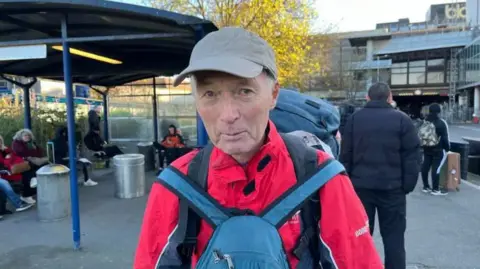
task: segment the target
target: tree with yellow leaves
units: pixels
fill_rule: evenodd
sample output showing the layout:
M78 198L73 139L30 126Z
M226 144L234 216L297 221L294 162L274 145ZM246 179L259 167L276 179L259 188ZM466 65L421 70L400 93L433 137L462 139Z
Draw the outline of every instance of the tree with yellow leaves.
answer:
M146 4L161 9L194 15L212 21L218 28L229 26L239 26L258 34L266 40L273 48L276 53L277 64L279 68L279 81L284 86L297 87L301 89L307 88L309 79L314 75L318 74L322 61L322 57L311 57L310 49L318 43L314 40L309 38L312 31L312 25L317 16L313 0L144 0Z

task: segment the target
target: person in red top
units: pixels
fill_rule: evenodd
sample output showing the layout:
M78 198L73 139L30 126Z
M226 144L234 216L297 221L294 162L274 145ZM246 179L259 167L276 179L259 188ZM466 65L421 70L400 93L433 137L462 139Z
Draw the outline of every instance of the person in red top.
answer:
M210 157L207 192L225 208L248 209L258 214L296 183L295 170L285 144L275 126L269 119L269 111L274 107L280 89L274 53L268 43L257 35L240 28L226 27L208 35L198 42L193 50L189 66L175 79L175 86L190 76L198 113L202 119L214 148ZM319 192L321 211L319 242L320 264L310 268L372 269L383 268L382 264L369 231L367 215L347 176L340 173L323 186ZM179 198L160 184L154 182L147 204L134 262L134 269L188 268L178 266L183 263L177 250L179 244L177 232L179 215ZM302 233L301 222L298 212L278 230L291 268L307 269L298 266L299 260L293 252ZM204 250L213 232L212 228L202 219L192 260L192 269ZM192 159L198 151L193 151L175 161L172 165L185 175ZM318 150L318 164L322 163L331 157L327 154ZM246 195L244 189L251 181L255 181L255 189ZM259 163L266 158L271 160L260 169Z
M31 169L22 173L23 192L23 196L22 200L30 204L36 203L36 201L33 197L36 193L35 184L31 186L31 182L36 182L36 177L35 179L36 172L40 167L48 163L48 159L43 156L45 156L41 147L39 147L35 141L34 135L31 130L27 129L22 129L17 132L13 138L12 146L11 148L15 156L22 158L24 161L28 161L30 165Z

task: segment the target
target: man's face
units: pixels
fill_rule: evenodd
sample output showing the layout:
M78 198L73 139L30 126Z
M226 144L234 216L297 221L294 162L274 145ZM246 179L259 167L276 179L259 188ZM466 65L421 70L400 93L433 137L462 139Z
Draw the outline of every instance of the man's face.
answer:
M96 107L95 110L95 112L98 114L96 115L100 115L101 111L101 108L100 107Z
M213 144L224 152L232 156L238 160L248 161L262 143L269 118L269 112L275 105L279 89L279 85L271 80L263 73L252 79L246 79L219 72L199 72L195 74L197 89L195 94L197 110L203 120L208 134Z

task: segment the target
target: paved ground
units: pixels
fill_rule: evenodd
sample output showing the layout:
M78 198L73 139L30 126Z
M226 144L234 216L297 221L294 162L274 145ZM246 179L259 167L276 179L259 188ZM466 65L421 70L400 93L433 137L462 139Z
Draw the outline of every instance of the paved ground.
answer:
M443 197L438 197L420 192L420 177L416 192L411 193L408 197L406 245L408 263L419 268L460 269L480 268L480 257L479 253L480 239L480 212L478 208L480 201L480 190L462 183L460 191ZM375 239L379 252L383 255L380 233L376 230Z
M67 269L107 269L132 268L132 260L146 200L146 196L141 198L126 200L114 198L113 194L114 190L113 173L100 177L93 177L101 183L95 187L80 187L80 203L82 243L83 249L79 251L73 251L71 220L69 219L52 223L42 223L37 221L36 210L19 213L9 217L0 222L0 269L23 269L44 268ZM148 175L149 187L154 179L154 175Z
M81 211L82 251L73 251L70 219L52 223L41 223L36 220L36 210L16 214L0 222L0 269L27 269L40 268L71 269L105 269L132 268L132 260L145 203L146 197L129 200L121 200L113 197L113 185L112 174L99 179L100 185L92 188L80 187ZM424 194L418 190L408 196L408 226L406 237L407 258L411 268L440 268L444 269L455 268L480 268L479 248L480 244L480 212L478 208L480 201L480 191L464 184L459 193L452 193L445 197L436 197ZM377 231L375 237L380 253L382 253L381 241ZM153 180L153 174L148 181Z
M102 171L93 178L101 183L95 187L80 187L81 228L83 250L73 251L72 235L70 219L52 223L39 223L36 218L36 210L16 214L8 217L0 222L0 269L28 269L41 268L70 269L109 269L132 268L132 261L142 218L146 197L128 200L115 199L113 195L113 174ZM480 209L480 190L466 184L462 184L460 193L452 193L445 197L436 197L421 193L418 189L408 197L408 225L406 237L407 260L411 268L467 269L480 268ZM450 126L452 138L464 135L480 134L480 127L473 126ZM379 251L383 253L381 239L376 230L375 238ZM147 177L150 185L155 177L151 174Z

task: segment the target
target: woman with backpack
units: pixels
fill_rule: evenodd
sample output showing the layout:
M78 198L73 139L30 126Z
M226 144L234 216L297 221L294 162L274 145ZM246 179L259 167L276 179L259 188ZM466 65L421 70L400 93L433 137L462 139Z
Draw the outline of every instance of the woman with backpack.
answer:
M434 103L429 106L429 113L426 118L426 121L419 127L419 133L424 156L421 174L422 174L423 188L423 192L428 193L430 192L434 195L445 195L448 193L439 189L439 175L437 171L445 154L450 150L450 146L448 132L448 126L445 120L441 119L439 115L441 111L441 105ZM428 177L430 169L431 170L432 184L432 188L430 188Z

